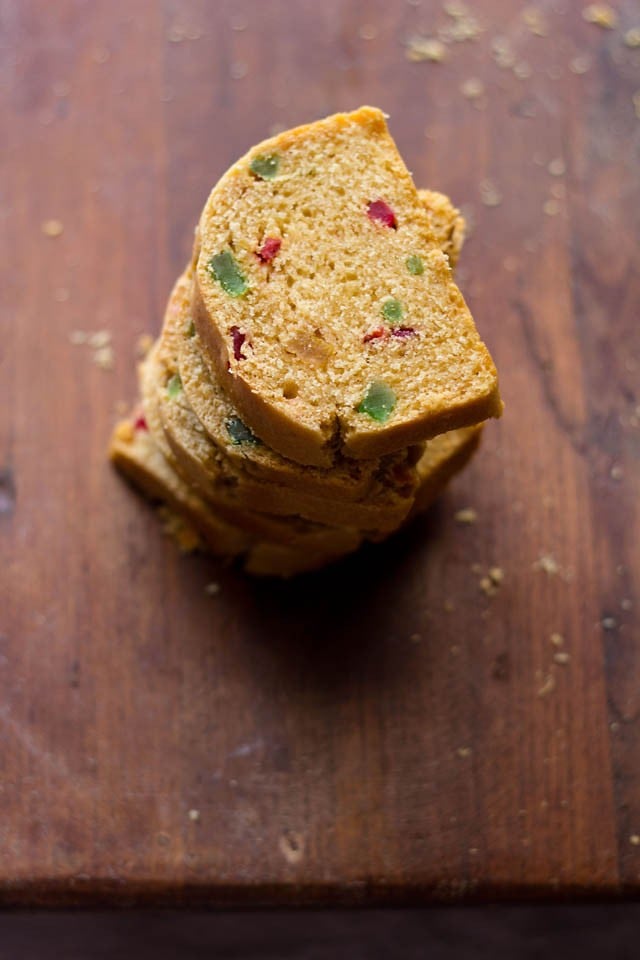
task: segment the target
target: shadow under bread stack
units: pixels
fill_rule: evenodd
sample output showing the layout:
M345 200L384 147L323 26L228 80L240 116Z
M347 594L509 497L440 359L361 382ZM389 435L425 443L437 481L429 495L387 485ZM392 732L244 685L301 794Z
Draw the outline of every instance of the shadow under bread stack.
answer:
M250 151L223 176L209 197L198 227L193 258L170 296L161 334L139 369L141 403L129 419L116 425L110 450L114 464L151 498L169 505L191 537L218 555L240 557L247 572L287 576L318 568L355 550L365 540L381 541L431 502L477 448L483 420L502 413L495 368L451 275L463 241L465 221L444 195L415 189L378 109L362 108L280 134Z

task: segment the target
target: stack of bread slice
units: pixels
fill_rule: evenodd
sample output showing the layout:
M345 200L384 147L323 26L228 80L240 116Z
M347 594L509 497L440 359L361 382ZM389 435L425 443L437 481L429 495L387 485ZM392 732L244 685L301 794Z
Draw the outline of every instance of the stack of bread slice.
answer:
M209 197L198 225L192 260L172 290L160 336L139 368L141 401L130 417L116 426L111 445L111 459L147 496L168 506L200 543L217 555L241 558L247 572L285 576L314 569L356 550L364 540L380 541L428 506L477 448L483 420L502 413L495 368L451 275L464 238L464 219L443 194L416 190L378 109L364 108L283 133L251 150L223 176Z

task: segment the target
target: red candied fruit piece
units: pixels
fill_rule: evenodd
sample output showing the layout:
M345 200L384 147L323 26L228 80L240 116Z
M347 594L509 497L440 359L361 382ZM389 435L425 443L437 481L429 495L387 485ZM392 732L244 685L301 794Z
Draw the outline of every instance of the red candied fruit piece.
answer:
M367 333L363 337L363 343L367 343L377 339L386 337L388 334L387 328L381 326L374 329Z
M395 229L397 228L397 222L395 214L392 208L382 199L378 199L368 204L367 214L370 219L381 223L385 226Z
M148 432L148 425L145 416L142 414L137 414L134 420L133 426L135 431L143 430Z
M280 249L282 242L281 238L273 237L267 237L262 246L256 253L256 256L264 263L270 263L278 253Z
M235 360L243 360L247 358L242 351L243 346L246 340L246 334L240 330L238 326L235 325L230 328L230 333L232 337L233 351Z
M412 327L398 327L391 330L391 335L400 339L405 339L409 338L413 336L417 336L417 331Z

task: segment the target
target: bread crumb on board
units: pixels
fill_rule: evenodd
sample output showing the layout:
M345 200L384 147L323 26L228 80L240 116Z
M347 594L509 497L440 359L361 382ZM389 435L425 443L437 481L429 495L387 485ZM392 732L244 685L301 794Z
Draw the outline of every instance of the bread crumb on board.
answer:
M557 215L561 211L561 207L557 200L552 198L545 201L543 205L543 212L548 216L553 216Z
M553 555L542 555L536 563L535 565L538 569L542 570L550 576L556 575L560 572L560 568Z
M60 236L63 232L64 228L62 221L55 219L47 219L41 225L41 230L44 235L53 238Z
M302 861L304 857L305 847L305 840L301 833L290 830L285 830L280 837L278 845L281 852L287 862L291 865L295 865Z
M529 31L534 35L540 37L546 37L549 33L549 28L545 19L544 12L539 8L534 6L530 6L523 9L521 13L522 18Z
M110 331L105 329L92 333L87 334L87 338L86 341L89 346L95 349L100 349L108 346L111 342L111 335Z
M93 362L99 367L104 370L112 370L114 365L115 355L112 345L107 345L95 350L93 357Z
M585 74L590 68L592 63L590 56L587 54L578 54L569 61L569 68L571 72L577 75Z
M436 38L414 35L407 40L405 57L412 62L420 62L425 61L438 63L444 61L447 56L447 50L444 44Z
M187 39L193 41L200 39L203 35L201 30L196 27L184 25L179 23L175 23L168 28L166 35L166 39L172 43L180 43Z
M443 10L451 20L438 29L438 37L445 43L461 43L478 40L482 32L482 27L468 6L458 0L447 0L443 5Z
M472 525L476 523L477 519L477 513L474 508L467 507L469 508L463 508L459 510L454 514L454 518L457 523L461 525Z
M460 91L465 98L473 100L482 97L485 92L485 87L483 82L477 77L470 77L460 85Z
M482 204L488 207L494 207L499 205L502 201L502 196L501 192L495 183L489 179L485 179L480 182L479 187L480 199Z
M554 654L553 658L554 662L560 665L567 665L570 661L570 654L565 651L559 651Z
M544 676L542 684L538 689L537 693L538 697L545 697L552 693L556 685L555 676L551 671Z
M533 563L532 568L537 571L541 571L549 577L556 577L568 584L574 580L575 573L572 567L564 567L558 562L553 554L549 553L542 553L537 560Z
M566 172L566 163L563 157L557 157L548 162L547 169L550 175L557 177L563 176Z
M481 590L489 597L494 596L497 592L504 579L504 570L500 567L494 566L489 569L488 574L481 578L479 584Z
M583 9L582 13L583 19L589 23L599 26L606 29L614 29L618 22L618 14L610 5L603 3L592 3Z
M516 57L507 38L497 36L492 42L492 50L494 61L500 69L512 69L515 65L516 61Z
M69 334L69 340L72 345L77 346L86 346L90 348L92 352L92 362L97 366L104 370L112 370L115 362L115 352L111 340L111 331L104 329L99 331L91 332L76 329Z

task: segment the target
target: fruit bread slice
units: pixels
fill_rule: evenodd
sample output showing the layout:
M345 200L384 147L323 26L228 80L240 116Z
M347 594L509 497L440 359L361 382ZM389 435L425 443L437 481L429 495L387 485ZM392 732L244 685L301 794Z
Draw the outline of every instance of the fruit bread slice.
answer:
M338 553L354 550L362 541L362 535L354 529L345 527L332 527L295 517L279 517L257 512L232 500L223 499L221 490L217 503L212 509L225 522L238 527L253 539L267 540L277 544L311 552ZM193 487L192 476L177 459L166 437L159 402L159 369L156 359L160 346L159 340L139 369L140 388L145 419L153 439L172 470L189 489ZM195 490L201 500L201 491Z
M240 468L233 467L216 444L207 436L184 395L175 358L175 337L180 334L176 319L181 315L173 309L174 296L181 297L180 282L174 293L158 348L147 362L155 365L154 377L157 384L157 401L165 434L179 469L222 514L231 509L235 514L244 509L285 517L297 516L333 527L351 527L358 530L390 532L400 525L412 507L417 481L417 470L407 464L384 461L367 496L361 500L348 502L260 480Z
M254 540L243 531L220 519L208 504L195 494L173 469L161 452L141 415L136 414L116 425L108 452L113 463L126 477L152 501L166 504L186 525L181 532L194 531L189 538L190 545L204 544L209 551L216 555L232 557L242 556L244 565L248 572L261 575L288 576L320 568L354 550L356 543L339 549L315 549Z
M199 226L200 243L193 306L194 321L210 363L251 431L279 453L306 465L329 466L338 452L357 458L373 458L502 413L495 368L452 277L447 257L438 247L423 204L387 130L382 112L366 107L278 135L254 148L222 177L207 201Z
M280 455L261 442L246 425L210 370L202 354L200 339L196 332L188 305L184 322L180 321L180 338L178 369L187 401L211 438L231 462L262 479L304 489L309 492L344 500L360 499L370 488L380 465L380 459L359 461L338 456L331 470L301 465ZM465 220L445 195L434 191L420 190L419 197L429 217L429 222L439 246L447 255L452 266L456 263L464 240ZM403 461L418 459L423 447L419 445L394 455L399 467ZM187 267L187 276L191 275L191 269Z

